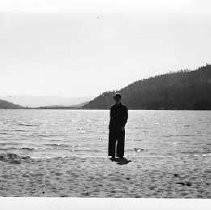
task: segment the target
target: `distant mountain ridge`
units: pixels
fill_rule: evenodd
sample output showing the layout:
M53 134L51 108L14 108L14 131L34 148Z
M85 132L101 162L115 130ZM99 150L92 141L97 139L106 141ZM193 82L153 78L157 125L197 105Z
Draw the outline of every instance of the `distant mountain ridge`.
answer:
M19 105L14 104L5 100L1 100L0 98L0 109L18 109L25 108Z
M7 101L9 101L15 104L19 104L20 106L34 108L42 107L61 106L61 107L66 106L64 107L74 106L91 100L93 98L91 97L73 97L55 96L47 96L49 95L43 96L39 96L21 95L8 96L10 95L6 96L0 96L0 99Z
M85 102L80 104L69 106L62 106L58 105L50 106L42 106L35 109L80 109L89 102Z
M123 102L127 105L129 109L164 110L211 110L211 65L206 64L208 65L201 67L196 70L192 71L186 71L188 70L165 74L137 81L118 91L122 93L123 98ZM95 98L87 104L82 107L85 109L108 109L113 103L113 99L112 97L115 91L105 92L99 96Z

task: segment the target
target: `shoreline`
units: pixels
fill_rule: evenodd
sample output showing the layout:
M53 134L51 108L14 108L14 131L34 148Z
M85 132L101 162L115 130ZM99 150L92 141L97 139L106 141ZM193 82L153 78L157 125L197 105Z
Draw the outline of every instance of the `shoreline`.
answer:
M109 111L109 107L108 109L99 109L95 108L97 109L92 108L94 109L76 108L0 108L0 110L77 110L92 111L92 110L95 111ZM132 109L128 108L129 111L211 111L211 109Z

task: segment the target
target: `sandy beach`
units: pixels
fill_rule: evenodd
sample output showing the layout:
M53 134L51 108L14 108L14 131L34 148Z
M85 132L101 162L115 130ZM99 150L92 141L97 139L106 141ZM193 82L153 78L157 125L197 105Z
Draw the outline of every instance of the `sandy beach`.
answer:
M37 159L14 157L1 158L0 165L0 196L35 196L78 197L114 197L171 198L211 198L211 165L210 167L211 156L198 157L188 156L183 158L169 157L132 157L127 159L131 161L127 164L110 161L107 157L102 157L97 158L91 157L84 158L76 157L41 159Z

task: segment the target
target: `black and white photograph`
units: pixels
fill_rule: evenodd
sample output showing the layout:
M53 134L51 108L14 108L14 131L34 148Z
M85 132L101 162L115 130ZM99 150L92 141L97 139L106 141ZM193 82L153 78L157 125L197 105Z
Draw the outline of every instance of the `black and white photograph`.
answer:
M207 0L67 0L1 0L0 5L0 197L5 199L10 198L32 198L83 199L88 198L103 199L133 199L138 201L142 199L187 200L195 199L208 201L211 197L211 21L211 2Z

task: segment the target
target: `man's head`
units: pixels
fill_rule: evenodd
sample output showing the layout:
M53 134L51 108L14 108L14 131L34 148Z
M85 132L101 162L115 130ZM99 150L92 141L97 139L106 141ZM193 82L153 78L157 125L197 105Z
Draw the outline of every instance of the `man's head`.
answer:
M120 93L116 93L113 97L114 100L116 104L120 104L121 102L121 98L122 98Z

